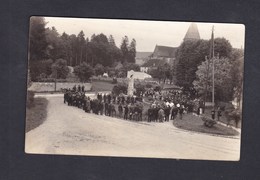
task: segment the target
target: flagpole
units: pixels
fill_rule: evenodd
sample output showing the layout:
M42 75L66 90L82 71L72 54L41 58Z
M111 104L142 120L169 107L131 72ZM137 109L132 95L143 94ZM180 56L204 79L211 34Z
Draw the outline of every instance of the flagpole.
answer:
M214 62L215 58L214 53L214 25L212 28L212 66L213 64L212 73L212 98L213 110L215 107L215 96L214 98L215 90L215 86L214 77L215 71Z

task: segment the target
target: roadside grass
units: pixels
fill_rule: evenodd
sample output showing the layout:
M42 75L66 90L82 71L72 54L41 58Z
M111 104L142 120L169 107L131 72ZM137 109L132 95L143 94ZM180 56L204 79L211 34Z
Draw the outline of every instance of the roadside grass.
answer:
M26 129L25 127L26 132L28 132L33 129L37 127L42 124L45 120L47 116L47 110L48 100L46 98L42 98L38 97L39 98L34 98L34 100L33 104L29 109L27 106L26 111Z
M113 87L117 84L112 84L111 82L99 81L93 81L92 84L92 91L112 91Z
M212 127L211 128L204 126L203 122L199 116L197 116L190 114L184 114L182 120L178 117L174 120L173 121L173 125L178 128L191 131L204 133L211 134L221 135L228 136L235 136L239 134L238 132L230 127L227 127L220 124L216 124Z

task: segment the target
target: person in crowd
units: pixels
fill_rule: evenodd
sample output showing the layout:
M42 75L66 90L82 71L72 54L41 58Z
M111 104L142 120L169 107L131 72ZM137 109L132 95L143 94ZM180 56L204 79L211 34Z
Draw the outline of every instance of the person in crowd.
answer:
M171 109L169 105L165 107L164 110L165 117L165 121L169 121L170 111Z
M159 122L163 122L164 120L165 115L164 112L163 108L160 107L158 113L158 118Z
M222 114L220 107L218 107L217 110L217 120L220 121L220 117L222 116L221 112Z
M216 112L214 108L213 108L211 112L211 116L214 121L215 119L215 112Z
M148 115L147 113L148 117L148 122L151 122L152 120L153 111L151 107L148 109Z
M111 96L112 95L108 94L107 98L109 105L111 102Z
M121 103L120 103L118 107L119 117L122 118L123 116L122 117L123 113L123 107Z
M104 107L104 103L101 101L99 101L99 109L98 107L99 111L99 114L102 115L103 115Z
M127 120L128 119L128 115L129 109L127 103L124 107L124 119Z
M182 121L182 119L184 111L184 106L182 105L180 106L179 107L179 116Z
M72 88L75 93L76 91L76 85L74 85L73 88Z
M108 105L109 106L108 102L105 102L105 115L108 116L108 107L109 109Z
M82 86L78 85L78 92L81 92L81 87Z
M103 97L105 104L107 101L107 95L105 93Z

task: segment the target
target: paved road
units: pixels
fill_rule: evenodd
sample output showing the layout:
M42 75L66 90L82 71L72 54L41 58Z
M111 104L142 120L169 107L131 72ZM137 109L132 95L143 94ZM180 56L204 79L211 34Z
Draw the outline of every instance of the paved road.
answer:
M151 123L143 122L137 123L109 117L85 113L84 111L75 107L70 107L64 104L61 96L46 96L49 102L47 120L39 127L26 133L26 145L25 150L27 153L46 154L67 154L82 155L105 156L149 157L162 158L187 159L231 160L238 160L240 155L240 138L226 138L209 135L183 131L174 127L171 122L163 123Z

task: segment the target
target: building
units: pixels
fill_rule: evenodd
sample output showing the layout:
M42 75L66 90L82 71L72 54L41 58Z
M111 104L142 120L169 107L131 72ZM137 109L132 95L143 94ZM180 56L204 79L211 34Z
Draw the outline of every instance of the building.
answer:
M177 62L176 61L176 52L178 48L179 47L172 47L166 46L156 45L154 50L148 61L143 64L140 68L141 71L146 73L153 69L156 69L158 66L166 64L166 63L172 66L176 67ZM198 40L200 39L200 35L196 23L191 23L191 24L188 29L183 40L183 41L194 40Z
M152 52L136 52L135 62L136 64L141 66L142 65L149 60L149 59L152 54Z
M147 78L151 78L151 75L148 74L144 72L138 72L131 70L132 71L128 71L127 74L127 78L130 78L132 76L133 79L136 79L143 80Z
M183 41L192 40L199 40L200 38L200 36L197 25L195 24L197 23L191 23L190 27L189 25L188 31L187 31L185 36L183 40Z

